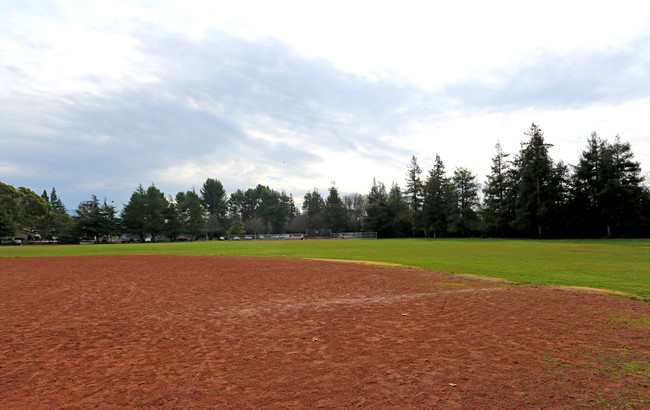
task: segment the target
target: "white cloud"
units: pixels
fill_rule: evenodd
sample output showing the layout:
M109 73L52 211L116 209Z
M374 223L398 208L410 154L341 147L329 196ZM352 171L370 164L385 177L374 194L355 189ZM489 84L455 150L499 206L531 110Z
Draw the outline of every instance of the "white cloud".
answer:
M80 142L98 145L106 144L112 141L114 138L108 135L102 134L91 135L89 134L82 134L80 137Z
M520 150L520 144L529 138L524 135L533 121L542 128L546 142L553 144L550 153L555 161L563 161L569 164L576 164L582 151L585 147L591 132L596 131L600 137L612 141L617 134L621 136L622 140L630 142L637 160L650 158L650 132L645 126L650 120L650 99L631 101L617 105L597 105L577 109L545 110L534 110L529 108L514 111L491 113L471 113L454 112L443 118L411 124L409 136L395 141L411 147L418 147L414 154L418 157L420 166L427 170L431 168L436 154L440 154L449 174L456 167L464 167L472 169L478 175L478 179L484 181L490 166L496 142L500 141L504 151L514 157ZM643 171L649 176L650 164L645 159Z
M399 3L384 1L332 1L320 4L301 1L259 1L217 2L188 0L181 3L173 1L134 4L117 1L94 3L77 3L70 7L35 12L14 7L17 16L8 15L3 21L9 34L0 44L3 58L21 68L44 89L52 91L80 90L89 92L99 85L86 77L89 73L100 78L104 87L116 87L126 80L134 83L160 81L157 65L141 52L149 45L141 43L142 31L164 31L178 37L186 36L196 42L206 41L214 30L224 30L236 36L252 40L273 37L290 46L306 57L327 59L343 70L375 79L412 81L431 90L474 73L521 63L535 53L545 50L567 55L576 50L604 50L616 48L640 34L649 33L650 3L635 1L602 2L586 1L549 1L537 4L517 1L472 1L452 2L406 1ZM25 48L24 39L29 39L30 48Z
M648 78L649 71L650 5L643 2L497 2L358 1L352 2L256 1L222 2L188 0L138 3L117 1L28 4L15 1L0 14L0 77L0 133L0 181L8 178L38 190L55 186L72 208L92 194L113 196L124 204L137 185L155 183L168 195L202 185L206 178L219 178L230 191L263 184L301 198L305 191L317 188L324 192L333 180L342 192L367 193L374 177L388 186L394 181L401 185L412 154L426 173L438 152L450 173L458 166L471 168L482 180L487 172L497 139L514 156L532 120L543 126L554 158L574 163L592 130L609 139L618 133L629 142L645 169L650 168ZM12 164L25 163L37 157L42 173L14 173Z
M496 67L505 67L524 60L538 50L554 50L561 54L568 54L575 50L614 48L649 29L650 5L637 1L604 2L596 1L547 1L539 4L519 1L471 1L451 2L405 1L398 3L386 1L332 1L320 4L300 1L279 1L271 2L251 1L223 4L199 1L183 3L182 20L188 22L181 27L198 38L208 35L210 29L220 29L251 39L270 36L290 45L307 57L328 59L344 70L376 79L404 78L431 89L464 77L475 71L483 72ZM175 14L181 11L169 5Z
M26 164L21 165L17 163L8 161L4 161L0 160L0 175L6 178L15 178L23 176L35 176L35 171L31 164Z

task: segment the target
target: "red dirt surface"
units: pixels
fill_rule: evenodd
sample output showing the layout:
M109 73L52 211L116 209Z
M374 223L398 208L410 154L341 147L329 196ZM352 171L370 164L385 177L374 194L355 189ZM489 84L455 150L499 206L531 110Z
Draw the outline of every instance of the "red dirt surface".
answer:
M177 256L109 256L105 257L0 258L0 402L3 408L118 407L223 407L238 408L281 407L556 408L584 405L650 407L650 305L638 301L573 291L481 281L429 271L316 261L258 258Z

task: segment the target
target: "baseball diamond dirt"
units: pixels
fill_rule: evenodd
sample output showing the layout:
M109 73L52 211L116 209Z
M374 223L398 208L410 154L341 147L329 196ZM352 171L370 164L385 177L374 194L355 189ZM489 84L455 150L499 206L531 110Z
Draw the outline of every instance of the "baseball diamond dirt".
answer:
M210 256L99 256L93 257L7 258L0 260L0 400L4 408L180 407L223 408L282 407L553 408L581 406L650 407L650 306L646 302L568 289L517 285L415 269L307 260Z

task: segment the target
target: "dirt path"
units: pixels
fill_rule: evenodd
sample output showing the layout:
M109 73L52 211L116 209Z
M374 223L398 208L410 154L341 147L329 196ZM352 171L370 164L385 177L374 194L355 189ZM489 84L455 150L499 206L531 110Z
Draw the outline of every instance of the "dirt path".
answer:
M0 398L3 407L236 407L370 407L552 408L584 405L650 407L650 305L638 301L560 289L512 285L407 268L391 268L321 261L228 257L122 256L118 257L36 258L0 259Z

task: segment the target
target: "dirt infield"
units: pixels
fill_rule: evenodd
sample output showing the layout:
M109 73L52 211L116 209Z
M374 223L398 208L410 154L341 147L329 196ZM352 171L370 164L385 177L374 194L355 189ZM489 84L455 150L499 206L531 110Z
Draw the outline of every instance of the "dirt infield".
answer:
M392 268L321 261L256 258L177 256L124 256L114 257L0 258L0 402L4 408L121 407L282 408L286 407L551 408L582 406L650 407L650 305L637 301L576 291L512 285L407 268Z

